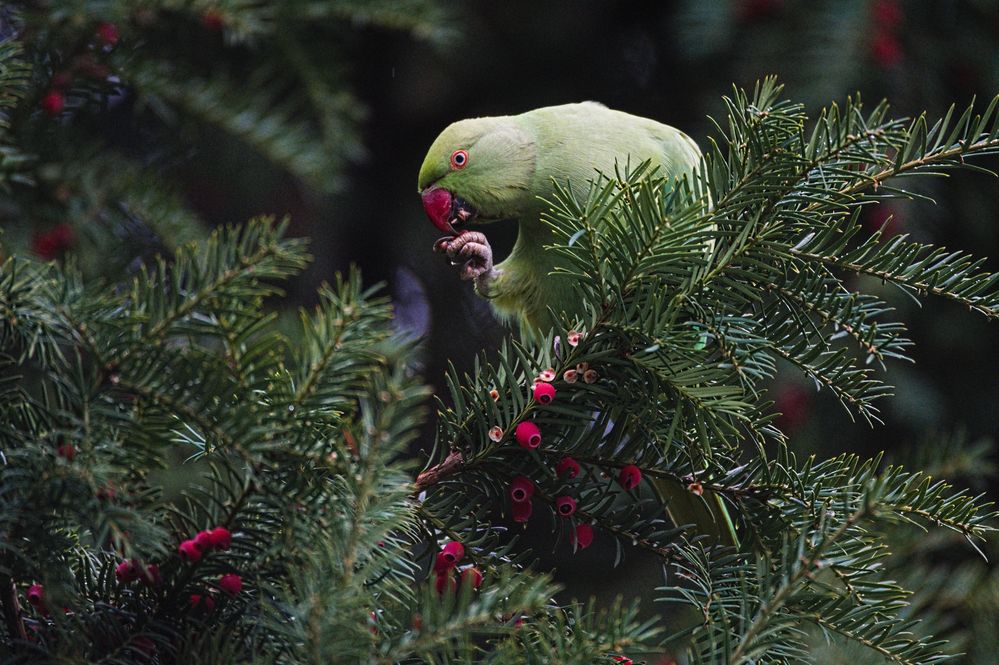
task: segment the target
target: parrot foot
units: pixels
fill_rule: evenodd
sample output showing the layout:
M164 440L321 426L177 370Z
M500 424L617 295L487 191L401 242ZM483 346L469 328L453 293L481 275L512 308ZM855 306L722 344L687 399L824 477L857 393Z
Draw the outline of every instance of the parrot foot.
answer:
M494 272L492 249L483 233L471 231L467 231L447 242L444 248L453 265L461 265L460 276L462 280L474 280L478 283L481 279L490 277ZM443 237L438 243L443 242Z

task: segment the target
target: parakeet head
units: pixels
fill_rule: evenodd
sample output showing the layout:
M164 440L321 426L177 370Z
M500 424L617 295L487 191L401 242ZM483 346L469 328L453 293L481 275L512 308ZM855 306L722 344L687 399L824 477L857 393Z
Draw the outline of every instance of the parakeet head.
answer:
M432 144L420 170L418 186L426 213L435 226L442 231L454 235L460 232L457 228L474 220L485 222L518 217L526 202L531 201L530 186L534 176L536 149L533 137L511 117L486 117L459 121L446 128Z

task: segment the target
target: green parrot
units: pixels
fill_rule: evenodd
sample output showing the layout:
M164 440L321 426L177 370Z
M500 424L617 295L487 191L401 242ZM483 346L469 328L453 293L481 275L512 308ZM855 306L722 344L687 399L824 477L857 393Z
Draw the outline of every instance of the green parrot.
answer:
M451 124L433 142L420 168L418 187L427 216L438 229L449 234L435 242L434 251L445 253L459 269L461 280L474 280L476 293L489 299L496 314L503 320L516 322L525 336L548 333L553 324L549 311L577 314L578 300L568 279L551 275L560 258L544 248L553 241L551 231L541 220L547 201L553 199L555 183L570 185L573 192L585 193L600 173L613 174L616 166L650 161L669 180L690 174L698 167L702 154L693 140L673 127L608 108L594 101L540 108L517 115L466 119ZM651 478L678 524L696 523L702 533L714 534L724 543L735 544L735 532L721 499L709 492L698 498L677 482ZM519 224L519 234L508 258L494 266L492 250L484 233L463 228L467 224L516 219Z

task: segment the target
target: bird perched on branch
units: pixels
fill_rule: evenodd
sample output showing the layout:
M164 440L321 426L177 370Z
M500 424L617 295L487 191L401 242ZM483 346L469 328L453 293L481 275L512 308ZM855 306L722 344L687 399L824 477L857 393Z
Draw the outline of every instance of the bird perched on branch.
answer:
M580 304L569 279L551 277L560 257L544 247L552 242L552 232L541 218L555 194L555 185L568 186L576 196L584 195L600 174L613 174L618 166L637 165L649 160L668 181L694 172L702 155L693 140L677 129L655 121L610 109L594 101L535 109L519 115L466 119L451 124L433 142L419 172L418 186L425 211L434 225L447 235L434 243L434 251L445 253L458 268L461 279L474 281L477 293L489 299L500 318L517 322L525 337L548 333L553 324L550 312L576 314ZM681 484L658 479L654 481L679 524L694 523L730 542L734 539L727 512L716 496L706 495L706 501L694 500ZM467 225L516 219L520 231L509 257L495 265L492 249L484 233L467 229Z

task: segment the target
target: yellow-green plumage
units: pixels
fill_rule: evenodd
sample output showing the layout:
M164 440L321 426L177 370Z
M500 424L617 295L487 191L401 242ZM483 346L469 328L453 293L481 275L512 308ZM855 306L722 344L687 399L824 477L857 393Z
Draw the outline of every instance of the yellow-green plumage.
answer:
M509 257L496 267L500 274L490 290L492 306L501 317L519 322L530 332L551 328L548 308L573 313L577 306L570 283L548 277L557 262L556 254L542 250L551 240L549 231L539 219L545 208L543 199L552 200L554 182L570 185L581 196L600 172L612 175L616 165L638 164L647 160L660 167L660 173L670 178L689 173L697 166L701 154L694 142L679 130L654 121L610 109L591 101L536 109L519 115L462 120L447 127L432 145L420 171L419 190L433 183L471 202L480 212L480 221L513 218L519 220L519 237ZM468 166L458 171L450 170L450 154L458 148L468 150Z
M540 219L546 208L545 200L553 200L555 183L570 187L575 194L583 197L599 174L613 175L617 167L650 161L668 180L691 174L699 165L701 154L696 144L679 130L652 120L612 110L594 101L535 109L519 115L468 119L450 124L432 144L419 172L419 191L441 188L471 204L478 211L477 223L516 218L520 230L513 250L488 279L488 295L496 313L502 318L518 322L524 335L546 334L552 327L549 311L577 314L580 305L567 278L551 276L560 257L543 247L551 242L551 232ZM722 543L735 544L736 538L721 499L709 492L697 497L677 482L661 478L650 478L678 524L696 524L701 533L714 534ZM450 162L455 150L467 150L467 163L457 168Z

